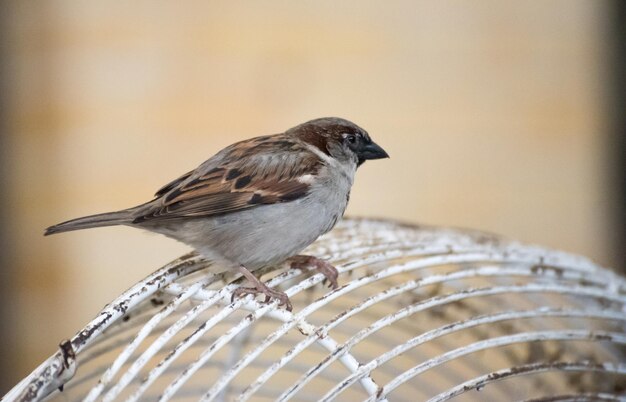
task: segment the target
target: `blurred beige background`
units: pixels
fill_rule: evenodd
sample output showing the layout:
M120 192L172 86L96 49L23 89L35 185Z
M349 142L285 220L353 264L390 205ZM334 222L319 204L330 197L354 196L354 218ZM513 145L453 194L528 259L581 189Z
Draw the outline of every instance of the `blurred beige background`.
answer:
M159 186L192 168L231 142L253 136L279 132L308 119L330 115L345 117L365 127L393 158L365 165L358 174L348 214L394 218L411 222L471 227L590 256L606 266L616 263L609 247L612 229L607 207L612 195L607 179L603 82L607 1L383 1L301 2L277 1L102 2L44 1L34 3L14 0L5 6L6 92L9 222L12 280L8 315L1 320L10 329L2 343L12 368L4 377L8 387L53 353L60 340L75 333L108 302L138 280L188 249L172 240L127 228L106 228L43 238L44 227L73 217L127 207L148 200Z

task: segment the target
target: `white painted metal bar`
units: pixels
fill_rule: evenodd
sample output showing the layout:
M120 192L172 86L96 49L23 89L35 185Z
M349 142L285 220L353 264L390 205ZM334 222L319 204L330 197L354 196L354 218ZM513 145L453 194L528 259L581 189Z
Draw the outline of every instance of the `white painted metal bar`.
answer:
M119 371L122 366L132 355L137 350L139 346L163 319L169 315L179 307L183 302L187 300L200 289L208 284L214 278L208 277L191 285L183 292L179 294L163 308L157 313L141 328L136 336L120 354L110 367L103 375L96 386L90 392L85 399L85 402L93 402L110 382L115 374ZM103 399L106 402L112 401L128 383L128 379L117 383L107 394Z
M610 341L622 345L626 344L626 334L622 333L602 331L570 330L563 330L559 331L553 331L533 332L500 337L477 342L473 344L447 352L435 358L416 366L397 377L383 387L381 392L376 396L369 398L369 402L382 399L401 384L413 377L423 372L453 359L479 351L519 343L523 343L543 341Z
M239 396L237 400L246 400L264 383L287 363L294 358L316 340L317 332L325 333L340 323L374 304L402 293L413 290L424 284L431 284L443 282L449 278L458 279L453 276L444 277L440 276L436 277L429 277L429 281L423 282L415 280L407 282L402 285L374 295L348 310L318 329L311 335L300 342L273 365L271 366ZM420 304L408 307L395 314L394 321L404 318L409 315L437 306L443 305L471 297L511 293L529 293L545 291L564 292L579 294L576 289L564 286L527 285L529 286L507 286L492 288L470 290L465 292L422 301ZM363 331L360 337L355 337L349 345L341 345L336 353L348 347L352 347L360 340L370 335L373 328L379 329L390 323L385 321L380 324ZM582 294L593 297L604 297L606 293L600 290L592 290L588 292L585 288ZM271 336L279 336L291 329L294 323L286 323ZM299 314L303 314L308 312L307 308L312 310L320 308L312 303ZM252 352L243 359L252 359L262 350ZM318 372L329 365L335 359L331 359L322 366L317 367ZM259 350L272 340L271 339L260 345ZM347 286L358 286L358 280ZM616 300L626 302L626 296ZM469 275L468 270L461 275ZM367 281L367 278L360 278L361 281ZM316 303L322 303L319 299ZM309 375L315 375L314 371ZM331 298L330 294L327 298Z
M310 377L315 375L329 365L339 356L373 333L397 321L419 312L438 306L473 297L499 294L520 293L532 293L542 291L550 291L563 292L594 297L606 297L601 291L585 289L575 289L563 286L529 284L522 286L507 286L477 289L471 289L461 293L454 293L449 295L427 299L419 303L406 307L391 315L384 317L361 331L336 349L327 359L307 372L305 376ZM443 327L442 332L431 331L426 333L392 349L384 358L388 359L394 357L414 346L462 328L462 326ZM361 365L360 370L351 377L338 384L335 388L338 392L358 379L360 372L369 372L387 360L379 360ZM298 390L306 380L304 376L298 380L295 386L285 392L285 397ZM614 299L626 302L626 297L622 296ZM464 324L471 326L472 320Z
M554 372L594 372L598 375L624 375L624 363L617 351L626 338L626 279L581 257L535 246L529 246L476 231L412 226L385 221L344 220L333 232L320 238L308 252L338 264L341 287L331 292L320 286L324 276L291 269L274 276L267 284L285 289L296 307L293 313L277 308L276 302L262 304L250 296L230 302L231 293L239 285L223 283L223 277L204 270L211 264L190 253L144 279L110 304L87 326L5 396L3 401L37 401L49 394L51 399L115 402L123 396L128 402L149 398L165 401L180 397L205 401L246 400L261 396L277 400L331 400L355 395L381 401L403 385L413 387L415 394L443 401L501 379L500 387L524 375ZM601 369L579 360L570 362L539 361L527 364L515 363L515 354L505 356L511 364L507 370L496 370L487 362L472 362L462 357L481 350L541 343L548 339L567 347L574 341L587 341L591 361L606 361ZM495 337L482 329L524 322L513 334ZM454 386L443 389L431 382L412 383L428 370ZM219 368L206 385L191 380L198 378L200 368ZM582 391L573 397L587 395L610 400L618 393ZM431 326L411 324L408 318L425 317ZM398 343L385 335L388 329L402 335ZM396 366L393 360L400 357L414 366ZM463 345L456 340L469 336L476 342ZM433 370L453 360L455 366L445 370ZM158 291L163 305L149 303ZM373 371L385 381L377 385L371 375ZM421 344L430 348L430 354L422 354ZM292 383L276 382L282 378L293 378ZM65 384L65 396L55 391ZM597 329L579 328L582 322ZM171 378L166 382L158 381L165 375ZM373 344L372 352L361 353Z
M593 393L595 392L583 392L585 393L572 394L574 393L565 394L551 395L537 398L527 399L520 402L557 402L561 401L576 402L586 402L590 401L597 402L626 402L626 396L623 394L614 394L603 392Z
M80 332L72 338L68 345L72 355L79 353L96 339L106 329L129 310L136 306L162 287L179 278L206 267L207 262L192 254L188 254L165 266L131 288L102 310L99 315ZM2 401L21 400L37 400L43 398L62 385L73 376L75 370L69 370L69 377L67 368L72 368L68 363L67 352L59 351L4 396Z
M443 336L465 329L488 323L494 323L506 320L539 317L575 317L584 318L626 321L626 315L617 312L574 310L564 310L539 309L531 311L512 311L476 317L465 321L457 322L441 327L435 329L419 335L401 345L399 345L385 354L370 362L361 366L360 371L345 379L339 383L320 400L329 400L335 397L343 390L355 382L363 371L370 372L385 363L410 349ZM502 293L515 293L516 291L511 289ZM374 325L370 328L380 328L380 325ZM351 345L356 343L353 339ZM346 347L345 344L339 348ZM363 334L359 338L363 339Z
M537 363L514 367L497 371L465 382L455 387L428 400L428 402L441 402L449 400L462 394L473 390L482 391L485 387L491 383L508 379L517 376L521 376L535 374L549 371L572 372L597 372L626 375L626 364L616 364L612 362L599 363L585 362L550 362L546 363Z

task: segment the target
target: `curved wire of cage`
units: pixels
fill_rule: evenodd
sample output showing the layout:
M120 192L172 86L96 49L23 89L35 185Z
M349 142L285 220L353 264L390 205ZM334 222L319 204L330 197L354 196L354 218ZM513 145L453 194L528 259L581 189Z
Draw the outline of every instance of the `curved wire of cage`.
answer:
M211 263L192 253L177 259L141 281L104 308L94 320L3 397L3 401L65 400L104 401L170 400L235 401L258 400L337 400L444 401L456 398L467 400L626 400L626 279L582 257L516 242L478 231L410 225L380 220L346 219L306 251L332 261L340 271L340 288L331 291L323 286L323 275L280 266L262 273L269 286L283 288L294 304L293 313L278 307L276 301L265 305L251 296L231 301L231 293L242 281L234 274L215 274Z

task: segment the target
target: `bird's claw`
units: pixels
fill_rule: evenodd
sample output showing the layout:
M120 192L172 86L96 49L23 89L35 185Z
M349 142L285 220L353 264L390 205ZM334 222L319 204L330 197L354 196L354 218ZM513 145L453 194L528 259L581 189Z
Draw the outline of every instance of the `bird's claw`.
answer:
M290 259L291 263L291 268L295 268L312 267L324 275L325 279L321 282L325 285L327 282L330 289L338 289L338 271L334 266L325 260L310 256L298 255Z
M273 299L279 300L278 306L285 306L287 311L292 311L292 305L290 301L288 296L284 292L273 289L262 283L257 287L240 287L234 290L231 299L232 303L235 299L235 298L248 296L249 295L253 295L264 294L265 296L264 303L269 303Z

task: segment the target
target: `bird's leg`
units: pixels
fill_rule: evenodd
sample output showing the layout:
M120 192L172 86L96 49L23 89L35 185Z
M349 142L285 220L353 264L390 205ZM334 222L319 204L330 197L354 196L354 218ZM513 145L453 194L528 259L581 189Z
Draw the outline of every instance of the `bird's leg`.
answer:
M266 303L270 302L272 298L279 300L279 307L284 305L287 311L292 311L292 305L287 295L283 292L271 288L262 282L253 274L241 264L238 268L242 275L252 283L253 287L243 287L241 286L234 290L231 300L232 302L236 297L240 297L252 294L252 295L263 294L266 296L264 302Z
M336 268L328 262L313 256L297 255L288 259L291 268L300 268L311 267L322 273L325 277L324 282L329 281L329 288L336 289L338 286L338 272Z

